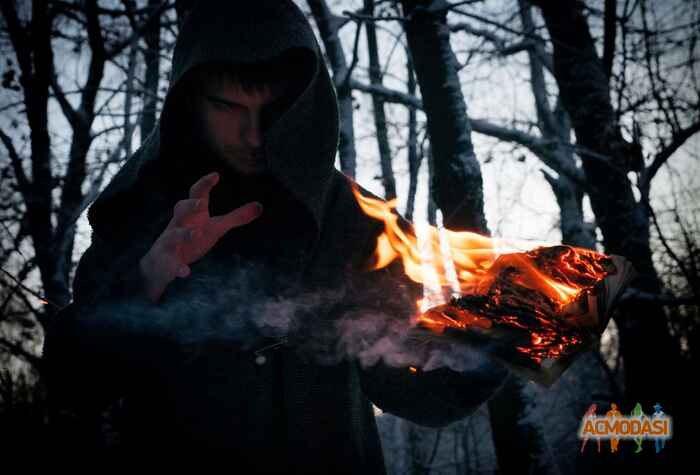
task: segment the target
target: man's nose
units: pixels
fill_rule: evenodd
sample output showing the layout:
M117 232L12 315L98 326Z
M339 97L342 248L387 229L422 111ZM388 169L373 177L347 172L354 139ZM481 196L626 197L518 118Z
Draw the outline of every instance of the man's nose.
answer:
M260 111L251 109L249 112L249 118L247 126L245 133L248 144L251 148L256 148L261 146L262 139L261 135L261 126Z

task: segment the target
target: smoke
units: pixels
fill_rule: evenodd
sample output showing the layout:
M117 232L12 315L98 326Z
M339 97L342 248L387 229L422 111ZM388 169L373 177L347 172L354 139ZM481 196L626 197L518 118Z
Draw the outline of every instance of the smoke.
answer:
M123 299L103 302L95 308L87 321L91 338L102 338L102 346L114 346L117 351L142 351L144 355L132 356L137 359L146 358L155 351L153 343L165 343L165 348L177 348L180 352L197 354L210 344L227 345L234 351L256 351L283 337L288 346L320 365L332 365L347 360L356 360L365 368L381 362L396 367L413 366L427 371L443 367L458 371L473 370L487 361L482 354L463 345L445 341L417 339L411 333L410 308L401 316L386 310L362 306L350 285L330 289L302 292L280 274L273 286L289 291L271 293L269 289L270 274L263 276L260 268L238 262L233 270L224 261L221 265L227 272L193 272L189 278L175 280L170 286L159 304L153 305L142 299Z
M428 371L446 366L455 371L465 371L478 368L487 362L486 357L476 350L450 341L427 338L413 333L411 319L398 319L393 315L374 310L356 310L341 317L337 324L338 336L338 352L345 357L356 359L364 367L373 366L379 362L395 367L413 366Z

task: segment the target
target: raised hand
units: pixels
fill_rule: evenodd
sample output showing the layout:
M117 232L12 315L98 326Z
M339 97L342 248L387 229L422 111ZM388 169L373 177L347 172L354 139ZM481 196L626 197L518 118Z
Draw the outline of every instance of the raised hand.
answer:
M167 227L156 240L151 248L140 261L140 270L144 278L147 296L154 302L158 300L169 283L177 277L186 278L191 272L189 265L203 257L229 230L249 223L259 217L262 212L262 204L253 201L220 216L209 216L209 194L219 180L219 173L213 172L201 178L190 188L189 197L176 203L173 216Z

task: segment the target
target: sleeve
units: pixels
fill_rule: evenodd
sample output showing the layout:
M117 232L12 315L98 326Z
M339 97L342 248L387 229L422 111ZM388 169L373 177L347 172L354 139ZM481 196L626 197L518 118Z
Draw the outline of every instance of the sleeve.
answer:
M99 418L127 392L130 384L138 384L138 346L145 343L133 339L132 335L118 334L108 322L114 302L129 300L130 305L146 306L151 305L144 293L138 263L141 253L137 248L118 248L93 232L92 243L80 259L73 282L73 301L54 315L46 329L42 354L42 376L46 390L49 414L56 441L73 444L77 438L89 445L99 441Z
M363 393L377 406L384 411L406 419L420 425L436 428L444 426L469 416L499 391L508 377L512 377L510 370L496 360L485 357L476 368L460 372L444 367L428 371L411 372L407 367L391 367L381 360L373 366L364 368L356 361ZM410 318L415 309L417 299L422 296L422 287L408 279L404 274L400 262L395 261L391 266L369 274L364 278L365 288L364 306L377 309L393 318Z

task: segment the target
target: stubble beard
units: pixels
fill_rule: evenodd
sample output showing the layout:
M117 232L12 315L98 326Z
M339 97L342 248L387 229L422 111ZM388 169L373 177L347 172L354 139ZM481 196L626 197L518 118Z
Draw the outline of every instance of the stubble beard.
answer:
M268 164L263 154L259 152L243 150L239 148L229 147L225 147L218 155L219 160L227 167L240 175L251 176L260 176L266 174L268 170Z

